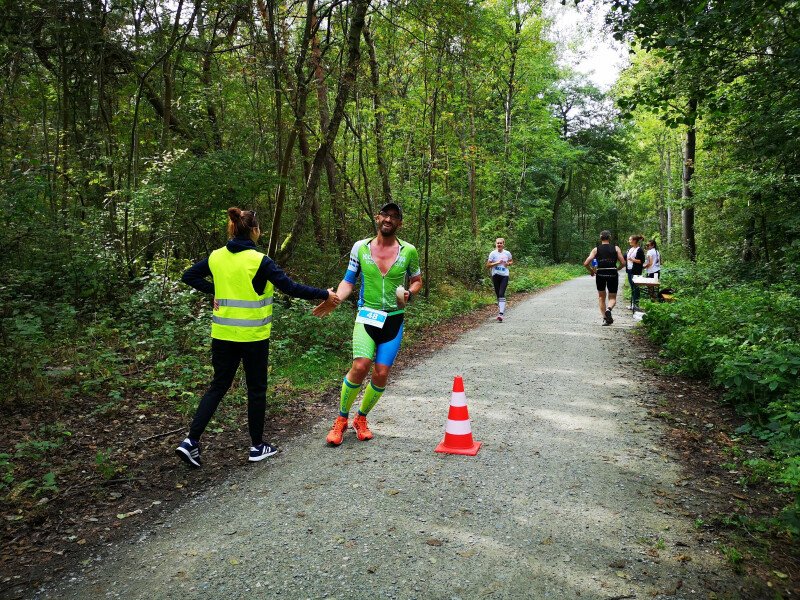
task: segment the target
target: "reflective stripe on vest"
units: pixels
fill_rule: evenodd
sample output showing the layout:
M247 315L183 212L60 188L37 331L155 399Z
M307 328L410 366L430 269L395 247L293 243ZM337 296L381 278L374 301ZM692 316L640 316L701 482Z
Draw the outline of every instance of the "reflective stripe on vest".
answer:
M213 323L230 326L241 327L260 327L269 324L272 320L272 316L261 319L245 319L225 318L214 315L212 318Z
M258 308L272 304L273 299L271 298L266 298L256 301L237 300L229 299L222 299L216 298L217 306L223 306L245 308Z
M211 253L209 257L209 265L214 281L216 307L212 316L212 338L230 341L243 342L261 341L270 337L272 317L273 285L268 282L263 294L256 294L252 282L265 256L253 248L234 253L223 247Z

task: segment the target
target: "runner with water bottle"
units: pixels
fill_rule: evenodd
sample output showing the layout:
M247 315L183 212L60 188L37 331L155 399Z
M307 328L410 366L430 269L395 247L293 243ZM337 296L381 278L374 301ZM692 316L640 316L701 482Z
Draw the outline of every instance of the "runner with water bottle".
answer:
M418 253L415 247L395 235L402 225L403 214L399 204L392 202L383 205L375 218L378 234L354 243L347 270L337 289L336 297L341 300L348 298L360 277L358 311L353 332L353 365L344 378L341 386L339 412L325 441L332 446L339 446L349 425L349 414L364 381L371 370L371 378L352 424L358 439L362 442L373 438L373 433L368 426L366 417L381 397L386 387L391 368L400 347L404 329L405 306L423 287ZM324 316L336 308L324 303L312 311L315 316ZM407 278L408 290L403 286Z
M626 261L619 247L610 245L611 233L607 229L600 233L600 244L593 248L583 264L592 276L596 276L596 285L598 296L600 312L603 319L603 327L613 324L612 310L616 304L616 297L619 283L618 270L626 265Z
M509 267L513 262L511 253L505 249L505 243L504 238L497 238L495 242L496 249L491 252L486 263L486 267L491 269L492 279L498 303L498 314L496 318L498 322L503 322L506 302L505 293L508 284L509 276Z

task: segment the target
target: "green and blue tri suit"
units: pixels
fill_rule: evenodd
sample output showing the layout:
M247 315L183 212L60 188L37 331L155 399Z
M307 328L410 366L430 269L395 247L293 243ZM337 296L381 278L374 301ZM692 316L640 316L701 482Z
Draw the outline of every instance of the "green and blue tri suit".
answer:
M396 288L401 285L405 286L406 277L412 278L420 275L419 256L414 246L398 238L399 247L396 259L384 276L371 256L370 243L374 238L357 241L351 251L348 267L343 280L354 285L361 276L358 304L359 309L366 308L387 314L382 328L356 321L353 332L353 358L366 358L383 365L392 366L401 345L404 327L404 309L397 306ZM340 415L347 417L361 386L351 382L345 377L343 381L340 399ZM374 407L384 390L370 382L359 408L359 414L365 415Z
M374 237L356 242L351 251L348 267L344 277L345 282L355 285L360 274L361 280L358 303L359 309L363 307L387 313L387 317L382 328L356 322L353 334L353 358L363 357L384 365L391 366L399 350L403 333L404 309L397 306L396 288L401 285L405 286L406 276L411 278L420 275L419 256L414 246L400 239L397 258L384 277L371 255L370 243Z

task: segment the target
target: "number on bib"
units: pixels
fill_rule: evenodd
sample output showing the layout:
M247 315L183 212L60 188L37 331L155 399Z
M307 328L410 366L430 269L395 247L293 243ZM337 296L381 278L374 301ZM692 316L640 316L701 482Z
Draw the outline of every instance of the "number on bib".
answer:
M361 323L366 325L370 325L378 328L382 328L389 313L383 311L371 309L364 307L362 307L358 312L356 319L356 323Z

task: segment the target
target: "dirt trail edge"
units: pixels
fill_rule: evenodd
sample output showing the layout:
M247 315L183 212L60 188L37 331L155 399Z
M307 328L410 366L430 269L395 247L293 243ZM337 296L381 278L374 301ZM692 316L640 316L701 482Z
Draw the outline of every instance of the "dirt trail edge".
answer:
M325 447L327 420L285 445L281 453L194 499L140 537L96 556L82 571L35 592L37 597L98 598L487 598L736 598L738 579L712 548L699 542L688 519L665 511L661 497L679 495L680 467L660 445L661 427L636 400L642 392L634 361L627 342L632 319L620 309L613 327L600 327L593 282L586 276L553 288L510 309L505 323L488 322L463 336L459 341L396 377L370 419L376 438L359 443L350 429L341 448ZM476 457L435 454L432 449L441 441L454 374L463 374L474 438L484 444Z

